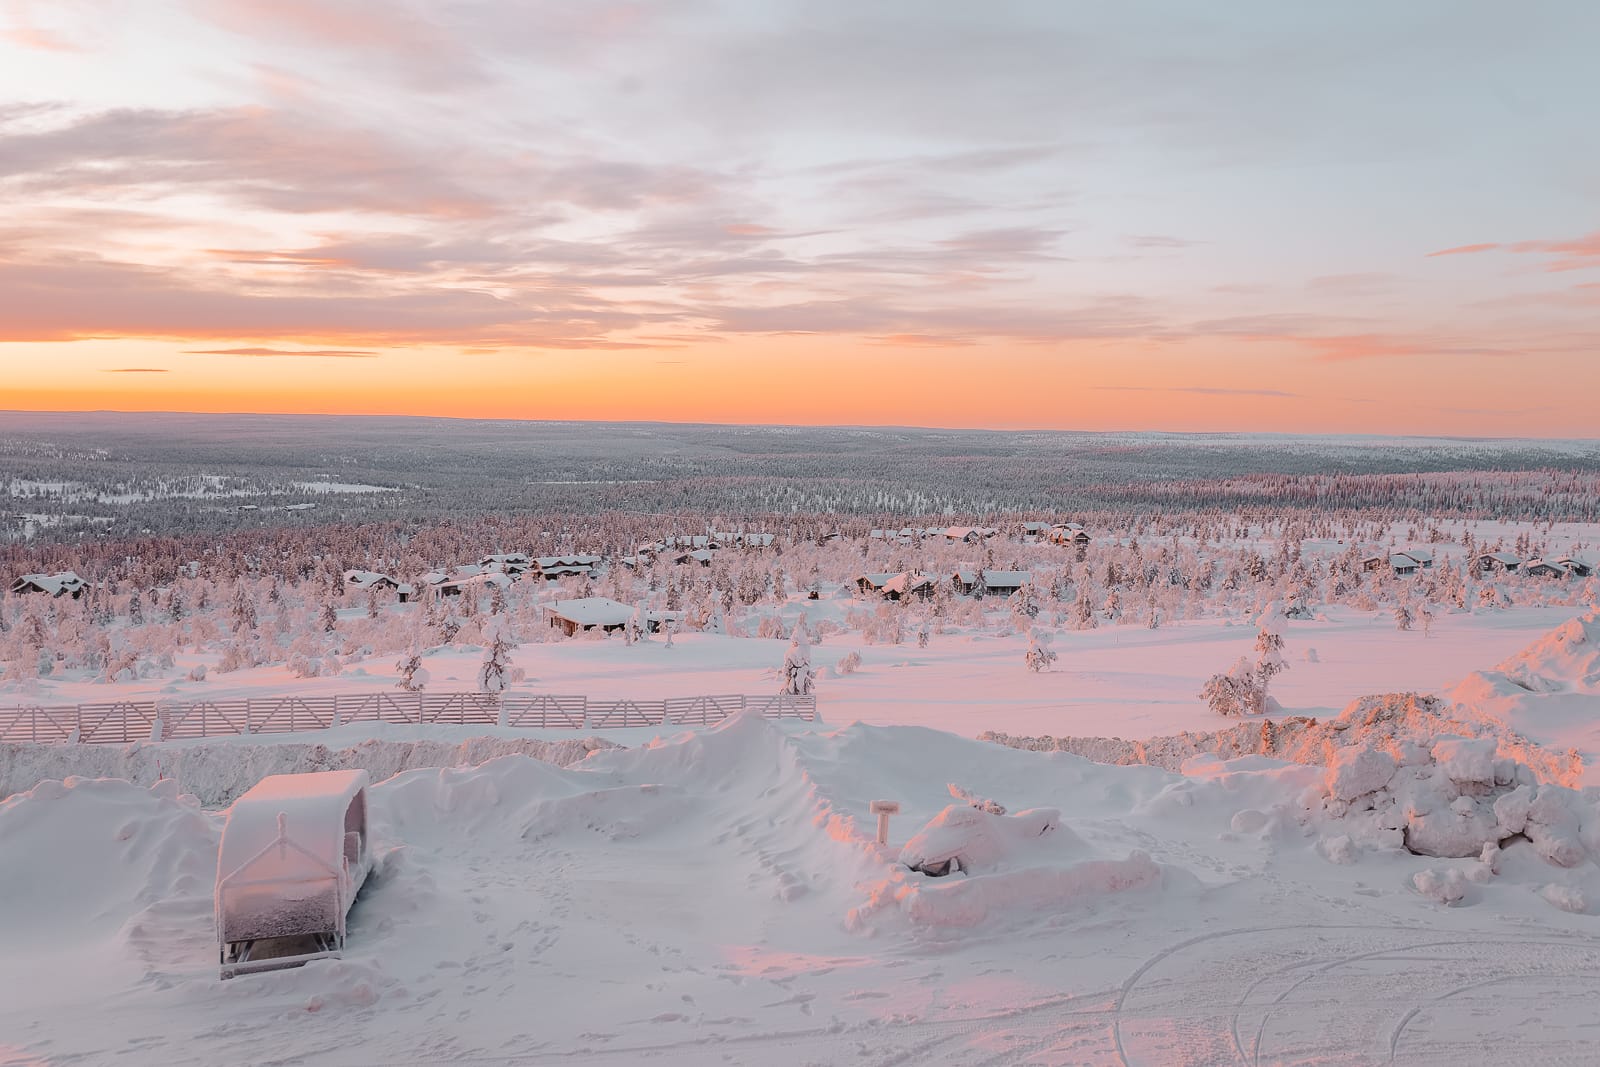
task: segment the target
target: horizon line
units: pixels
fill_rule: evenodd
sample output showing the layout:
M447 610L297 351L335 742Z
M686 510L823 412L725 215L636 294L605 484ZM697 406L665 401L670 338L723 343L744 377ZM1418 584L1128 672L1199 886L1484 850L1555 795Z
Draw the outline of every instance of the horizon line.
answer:
M717 428L902 431L949 433L1047 434L1101 437L1131 434L1148 434L1184 438L1242 436L1293 439L1328 438L1462 441L1467 442L1561 442L1600 445L1600 437L1547 436L1477 436L1457 434L1425 434L1382 432L1326 431L1301 433L1239 429L1211 430L1172 430L1156 428L1130 428L1091 430L1054 427L936 426L889 424L717 422L637 419L633 420L479 417L404 412L348 413L317 411L286 412L164 409L136 410L105 408L61 409L26 409L0 408L0 416L105 415L139 417L202 416L256 418L291 418L343 420L407 419L465 423L513 423L591 426L651 426Z

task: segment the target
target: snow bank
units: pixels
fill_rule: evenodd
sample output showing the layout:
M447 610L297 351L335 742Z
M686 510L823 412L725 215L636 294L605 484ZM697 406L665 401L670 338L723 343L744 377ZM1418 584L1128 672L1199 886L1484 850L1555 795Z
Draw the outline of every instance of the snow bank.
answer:
M1523 689L1534 692L1554 692L1576 687L1591 691L1600 689L1600 611L1592 610L1586 614L1568 621L1496 666L1495 670Z
M9 951L30 947L45 948L107 940L144 908L178 898L198 900L201 913L208 909L216 869L220 822L202 811L193 796L180 796L170 779L147 789L124 781L70 777L62 781L45 781L0 803L0 857L0 942Z
M613 743L597 737L551 740L488 736L458 740L372 738L341 748L306 742L241 742L237 739L157 744L135 742L124 746L15 743L0 744L0 797L32 788L39 782L73 775L123 779L146 786L164 778L176 780L182 792L192 793L208 808L225 806L258 781L271 774L329 770L363 769L377 782L412 768L471 766L505 755L524 755L558 766L568 766L599 750L614 747Z
M1345 747L1375 748L1397 758L1409 744L1427 743L1444 736L1491 738L1500 756L1517 759L1534 770L1540 780L1575 785L1582 773L1582 759L1576 751L1551 749L1537 743L1494 718L1434 696L1404 693L1366 696L1353 701L1339 716L1325 720L1303 717L1289 717L1244 724L1215 732L1187 733L1132 742L1117 738L1019 737L988 731L978 739L1027 750L1072 752L1098 762L1125 765L1147 764L1180 771L1186 762L1200 755L1214 755L1225 760L1253 754L1310 765L1332 765Z

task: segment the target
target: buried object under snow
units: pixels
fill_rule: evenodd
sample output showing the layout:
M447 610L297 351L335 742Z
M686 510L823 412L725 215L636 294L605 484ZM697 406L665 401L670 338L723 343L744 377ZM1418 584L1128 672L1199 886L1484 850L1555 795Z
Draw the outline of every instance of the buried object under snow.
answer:
M1033 842L1057 829L1060 821L1060 811L1052 808L1029 809L1012 815L998 814L965 804L953 804L945 808L905 844L898 861L914 870L936 877L956 871L971 873L993 867L1025 849Z
M339 957L345 940L347 914L370 869L366 791L369 775L362 769L266 776L237 800L229 811L220 846L214 904L222 979L250 972L297 966L314 959Z

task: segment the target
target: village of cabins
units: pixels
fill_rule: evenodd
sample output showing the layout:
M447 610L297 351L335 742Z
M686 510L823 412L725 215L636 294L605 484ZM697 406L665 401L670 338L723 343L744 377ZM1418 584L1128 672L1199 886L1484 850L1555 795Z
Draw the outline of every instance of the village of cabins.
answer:
M773 533L738 532L673 536L638 547L636 553L609 560L599 554L579 553L537 557L515 552L488 554L474 564L431 570L408 581L378 571L353 569L343 573L344 590L352 596L386 594L402 602L418 599L458 597L473 591L490 594L521 580L551 581L569 577L593 579L612 563L633 569L659 561L675 565L709 567L723 547L766 548L775 544ZM907 598L929 599L943 582L955 595L1009 597L1033 580L1029 571L960 566L944 577L908 571L860 574L854 581L861 596L897 601ZM626 627L640 609L603 596L585 596L551 602L541 608L550 626L569 636L595 628L609 633ZM1497 550L1476 553L1471 564L1479 574L1512 573L1545 578L1589 577L1594 566L1574 556L1523 559L1511 552ZM869 540L909 546L935 538L954 544L983 544L1000 533L998 527L911 527L869 530ZM81 598L91 585L74 571L51 574L33 573L16 577L7 588L10 595ZM1092 537L1080 523L1029 521L1016 528L1020 540L1046 542L1077 549L1080 560ZM1419 547L1400 551L1378 551L1363 557L1360 566L1369 572L1387 568L1397 577L1406 577L1434 567L1433 550ZM651 633L682 620L681 611L646 610L641 621Z

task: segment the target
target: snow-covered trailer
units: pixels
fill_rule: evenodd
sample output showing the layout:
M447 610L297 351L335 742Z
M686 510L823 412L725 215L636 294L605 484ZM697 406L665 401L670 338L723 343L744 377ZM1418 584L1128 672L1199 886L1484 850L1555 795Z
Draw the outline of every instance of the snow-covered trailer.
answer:
M221 840L214 904L222 979L240 974L298 966L313 959L340 957L345 941L347 914L371 866L367 824L367 771L351 770L274 775L264 778L236 800L228 815Z

